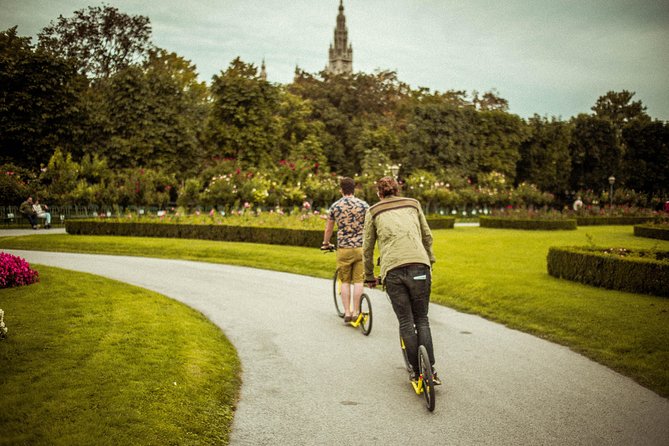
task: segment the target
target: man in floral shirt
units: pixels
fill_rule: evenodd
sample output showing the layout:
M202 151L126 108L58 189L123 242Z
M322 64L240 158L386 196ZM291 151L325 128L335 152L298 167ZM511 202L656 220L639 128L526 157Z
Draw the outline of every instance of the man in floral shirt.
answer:
M341 293L342 301L345 312L344 322L356 320L360 311L360 302L363 289L363 271L362 254L363 234L365 215L369 205L364 201L354 197L355 183L353 179L345 177L340 180L340 191L343 197L331 205L328 214L328 219L326 225L322 249L327 249L331 246L330 242L335 222L337 226L337 266L339 273L339 278L342 282ZM352 314L350 306L351 284L353 284L353 298L354 308Z

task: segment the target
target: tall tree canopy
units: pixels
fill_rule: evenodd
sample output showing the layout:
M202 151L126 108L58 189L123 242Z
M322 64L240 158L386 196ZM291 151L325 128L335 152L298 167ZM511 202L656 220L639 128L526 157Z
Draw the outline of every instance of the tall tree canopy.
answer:
M29 38L17 36L17 29L14 27L0 34L0 162L11 162L27 168L38 168L47 162L57 146L71 149L79 131L79 123L84 119L78 106L80 93L85 87L85 79L78 76L74 67L68 62L42 50L34 49Z
M149 18L142 16L130 16L109 5L103 5L75 11L73 17L66 18L60 15L54 24L53 21L38 34L40 48L65 56L74 60L80 72L91 78L108 78L117 72L133 64L140 64L145 61L151 48L151 30Z

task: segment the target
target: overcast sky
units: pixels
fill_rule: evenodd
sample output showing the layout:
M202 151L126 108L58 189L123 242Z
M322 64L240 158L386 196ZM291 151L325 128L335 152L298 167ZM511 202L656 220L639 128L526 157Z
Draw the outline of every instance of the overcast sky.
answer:
M635 99L643 102L652 117L669 121L669 0L598 0L594 1L526 0L344 0L349 39L353 46L353 71L396 70L400 80L412 86L441 91L452 89L482 92L493 89L509 101L510 111L524 117L535 114L568 118L579 113L588 113L598 97L611 90L636 92ZM208 82L237 56L258 66L265 58L269 82L291 82L296 65L314 74L326 66L340 0L106 0L110 4L131 15L140 14L150 17L155 45L175 52L196 64L201 79ZM3 31L17 24L19 36L34 36L59 15L71 17L75 10L103 4L92 0L0 0L0 27Z

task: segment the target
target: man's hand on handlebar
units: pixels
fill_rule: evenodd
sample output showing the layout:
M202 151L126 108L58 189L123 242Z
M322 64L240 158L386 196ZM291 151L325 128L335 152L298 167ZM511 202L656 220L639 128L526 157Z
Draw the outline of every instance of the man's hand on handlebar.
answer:
M364 285L369 288L375 288L379 283L380 282L378 278L374 278L373 280L366 280L364 281Z
M323 243L320 248L321 251L328 252L332 252L335 250L335 246L332 244L328 242L327 243Z

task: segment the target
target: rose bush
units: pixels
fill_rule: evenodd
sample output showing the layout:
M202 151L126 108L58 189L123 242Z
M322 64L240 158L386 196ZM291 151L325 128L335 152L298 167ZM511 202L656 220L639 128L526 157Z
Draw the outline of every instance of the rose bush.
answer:
M0 253L0 288L8 288L25 285L28 285L39 281L39 276L37 271L31 269L29 264L23 258L6 253Z

